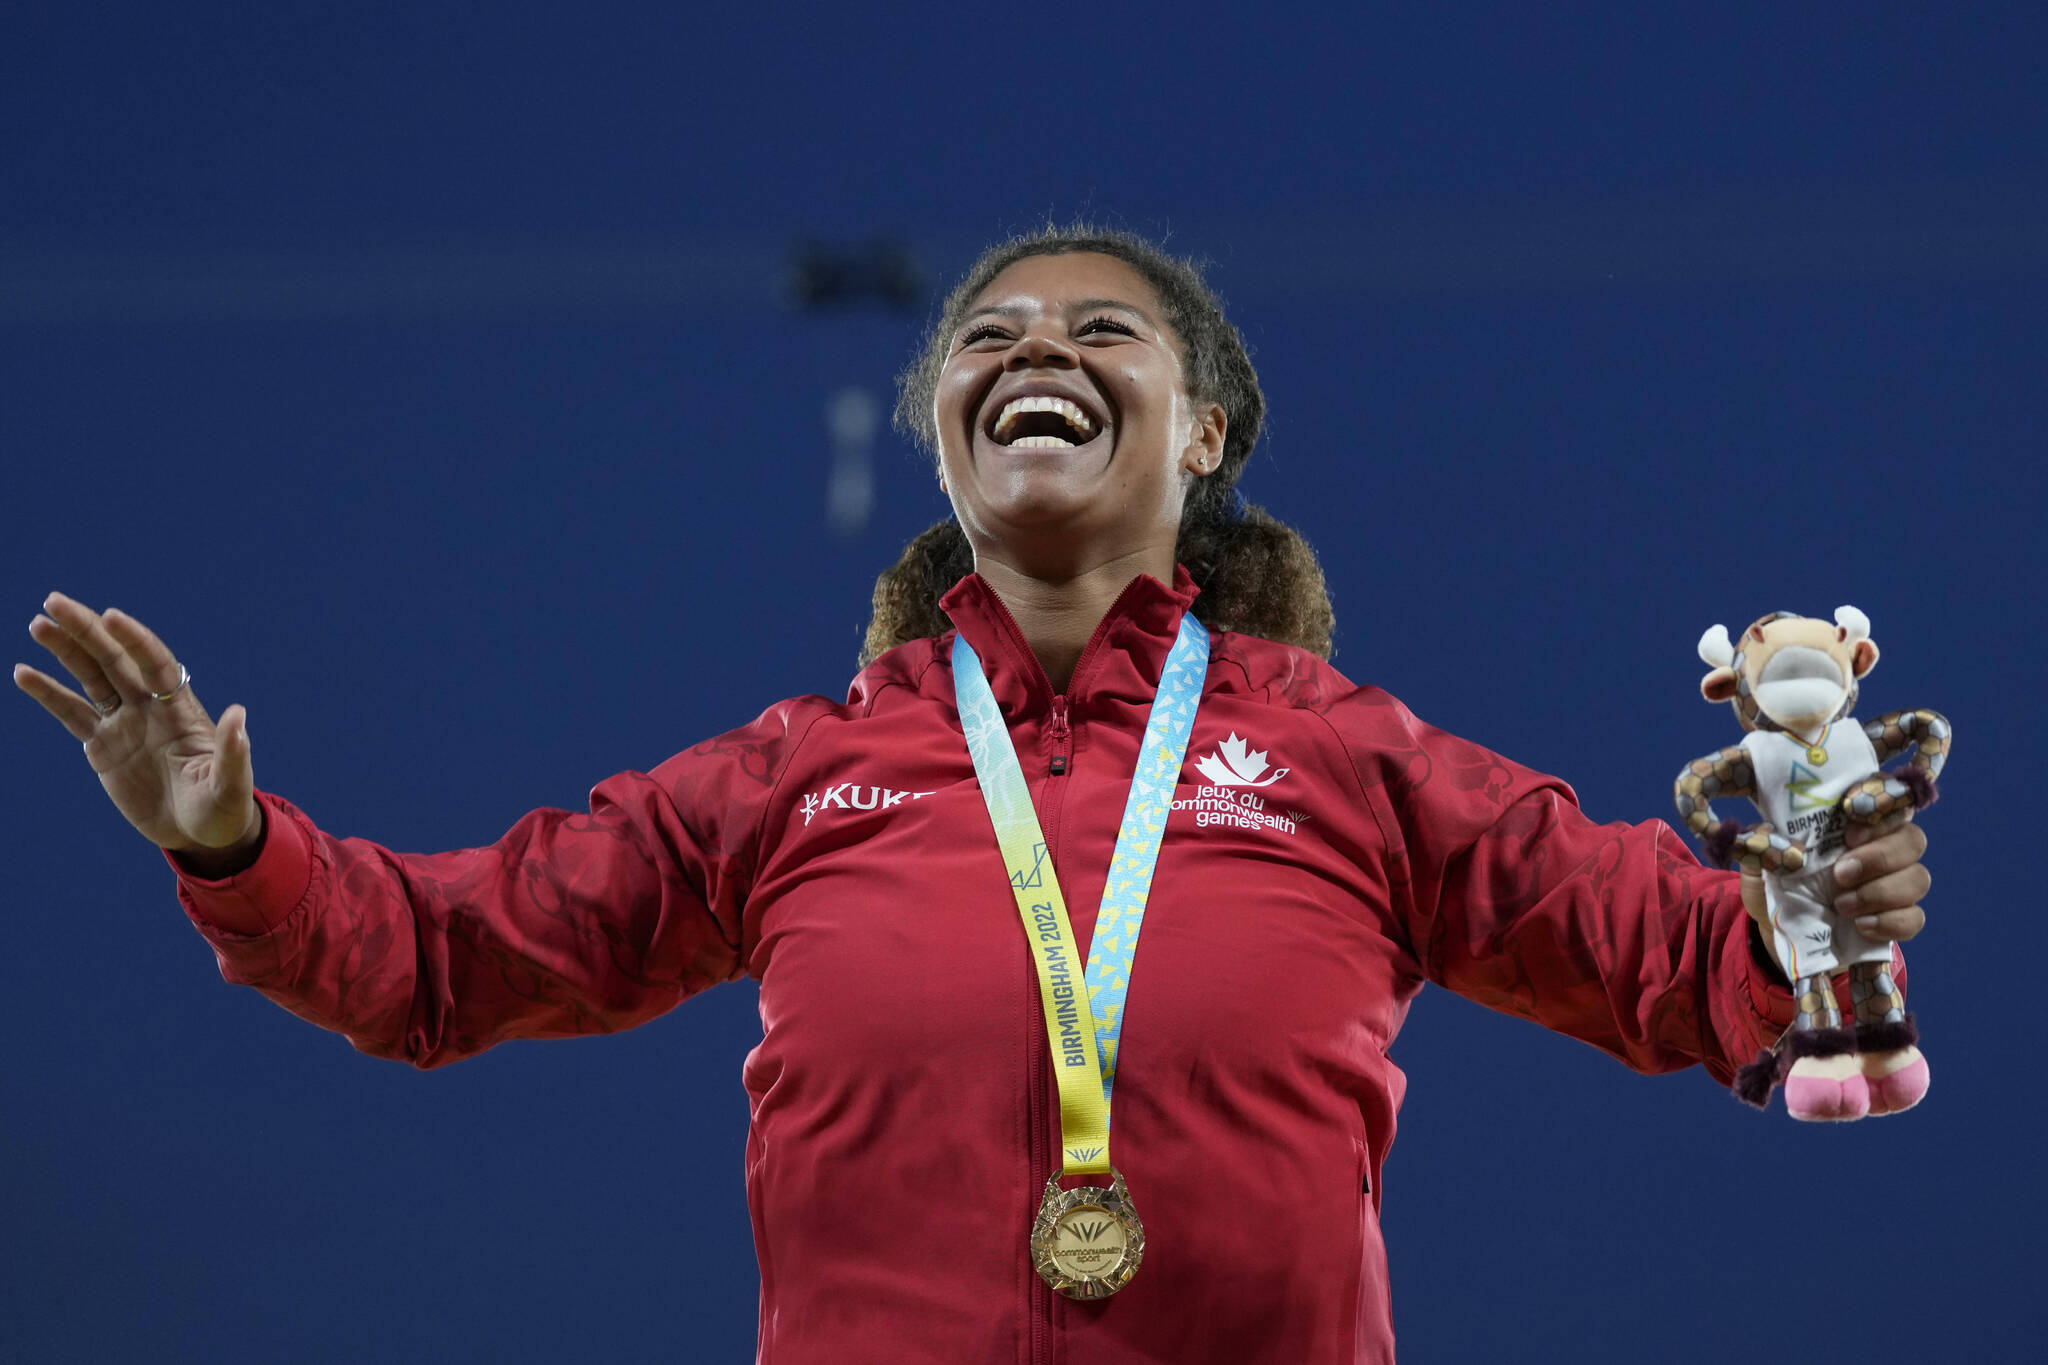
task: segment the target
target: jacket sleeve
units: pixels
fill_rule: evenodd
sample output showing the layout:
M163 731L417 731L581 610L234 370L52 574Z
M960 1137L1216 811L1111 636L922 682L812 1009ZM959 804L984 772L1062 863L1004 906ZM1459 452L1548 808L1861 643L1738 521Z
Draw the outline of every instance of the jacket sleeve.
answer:
M366 840L329 836L288 801L260 792L267 828L257 862L232 878L206 881L179 870L178 897L195 927L213 948L224 980L253 987L292 1013L345 1036L362 1052L432 1069L512 1038L554 1038L625 1030L660 1015L697 991L744 974L742 922L765 807L809 716L803 703L784 703L751 725L683 752L649 773L622 772L593 788L588 813L534 810L490 847L427 855L395 853Z
M1390 894L1423 976L1468 998L1588 1042L1642 1072L1664 1072L1699 1062L1723 1085L1791 1022L1794 1003L1780 973L1753 941L1736 874L1703 868L1667 823L1596 824L1584 816L1568 786L1423 723L1386 693L1365 689L1332 711L1389 848Z

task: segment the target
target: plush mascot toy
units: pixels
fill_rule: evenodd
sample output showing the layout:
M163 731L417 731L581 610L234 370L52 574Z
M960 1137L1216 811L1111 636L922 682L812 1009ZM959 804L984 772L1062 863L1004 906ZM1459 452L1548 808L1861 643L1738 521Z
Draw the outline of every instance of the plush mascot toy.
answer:
M1860 681L1879 659L1864 613L1844 605L1832 624L1779 611L1754 622L1735 645L1719 624L1702 636L1697 650L1710 669L1700 686L1708 702L1731 701L1746 735L1740 744L1692 761L1678 776L1675 795L1679 814L1716 864L1762 874L1763 906L1749 905L1792 986L1799 1013L1778 1044L1737 1073L1735 1094L1760 1109L1781 1081L1794 1119L1843 1121L1909 1109L1928 1091L1929 1069L1891 968L1891 943L1863 937L1853 921L1835 916L1833 863L1844 850L1848 822L1876 824L1895 812L1929 806L1949 748L1951 729L1944 716L1929 710L1895 711L1860 726L1852 716ZM1734 819L1717 820L1708 802L1716 796L1748 796L1765 819L1745 832ZM1847 976L1854 1027L1845 1027L1836 1003L1836 978ZM1891 773L1879 765L1909 751L1909 762Z

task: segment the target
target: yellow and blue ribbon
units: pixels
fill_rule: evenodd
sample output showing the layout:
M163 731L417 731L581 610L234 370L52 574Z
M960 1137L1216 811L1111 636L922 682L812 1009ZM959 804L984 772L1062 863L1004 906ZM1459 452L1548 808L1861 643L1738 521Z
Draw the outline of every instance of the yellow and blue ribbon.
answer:
M1184 613L1151 706L1084 972L1064 900L1008 729L977 655L964 638L956 636L953 651L954 683L962 728L1033 956L1060 1098L1063 1170L1070 1175L1107 1173L1111 1094L1123 1021L1123 1008L1152 878L1205 679L1209 652L1209 635L1191 613Z

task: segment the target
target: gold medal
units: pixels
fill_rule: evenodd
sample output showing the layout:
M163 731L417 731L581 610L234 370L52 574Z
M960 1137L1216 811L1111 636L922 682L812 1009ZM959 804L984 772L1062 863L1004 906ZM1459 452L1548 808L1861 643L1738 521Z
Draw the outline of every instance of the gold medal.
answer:
M1138 1269L1144 1250L1144 1229L1131 1203L1122 1175L1112 1167L1110 1189L1086 1186L1063 1191L1058 1173L1049 1179L1029 1243L1035 1270L1058 1292L1082 1301L1105 1298L1125 1286Z
M1821 765L1826 763L1828 755L1826 750L1818 745L1808 747L1807 754L1809 762L1815 765Z

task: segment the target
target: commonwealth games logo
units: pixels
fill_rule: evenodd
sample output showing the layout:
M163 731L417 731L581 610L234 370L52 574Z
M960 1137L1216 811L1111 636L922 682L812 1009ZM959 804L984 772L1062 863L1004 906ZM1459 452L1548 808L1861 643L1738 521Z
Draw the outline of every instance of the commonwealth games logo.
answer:
M1055 1225L1052 1253L1058 1268L1068 1275L1099 1275L1115 1264L1124 1253L1126 1238L1123 1223L1100 1207L1084 1204L1067 1211Z

